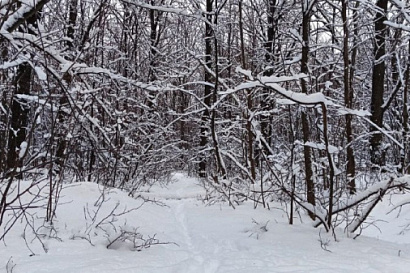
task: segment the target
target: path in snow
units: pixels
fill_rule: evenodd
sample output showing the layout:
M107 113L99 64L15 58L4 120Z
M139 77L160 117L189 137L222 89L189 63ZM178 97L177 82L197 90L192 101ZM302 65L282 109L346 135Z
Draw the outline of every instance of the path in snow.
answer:
M144 193L145 197L153 197L158 198L166 204L174 217L177 228L176 229L180 234L181 241L176 242L182 250L188 253L188 258L182 262L187 265L186 272L211 273L218 272L219 263L218 260L213 258L212 256L217 253L218 244L210 244L206 242L202 242L198 240L198 232L193 228L191 223L192 219L192 208L197 206L199 202L198 199L201 195L204 195L204 190L198 184L198 180L191 178L187 178L184 174L178 173L173 176L174 183L171 183L164 188L155 187L151 189L152 193L150 194ZM204 251L205 247L208 251ZM204 244L208 245L206 248Z
M141 196L163 202L166 206L162 207L149 202L141 208L126 215L117 217L115 223L135 227L145 236L156 234L155 238L171 244L157 245L139 252L131 251L126 246L113 250L106 250L104 243L104 235L93 239L94 247L84 240L71 240L72 235L86 228L83 211L86 203L91 211L95 210L92 204L99 198L99 187L91 183L79 183L62 191L62 204L57 213L56 226L60 240L50 239L45 241L49 250L46 255L35 241L29 241L30 246L37 254L32 257L21 236L23 227L16 229L6 241L8 246L0 245L0 272L4 272L5 266L9 258L16 266L13 273L90 273L94 272L103 273L115 272L126 273L268 273L284 272L301 273L308 272L327 273L331 272L340 273L410 273L410 245L390 243L363 236L353 240L340 233L336 242L327 234L306 224L287 225L287 215L280 209L265 210L261 208L254 210L252 203L243 204L234 210L225 204L205 206L197 197L205 194L197 181L182 174L176 174L174 183L169 184L165 187L154 186L147 192L141 192ZM137 208L142 201L130 198L127 194L118 190L112 190L107 197L108 202L101 210L101 216L108 212L119 202L122 208ZM263 223L269 221L267 232L261 233L259 237L254 234L258 227L252 221ZM321 249L321 242L326 244L327 251Z
M170 208L178 225L179 238L184 238L178 242L180 248L189 253L186 263L186 268L184 272L224 273L229 272L314 272L410 272L410 249L408 245L397 245L385 242L380 242L364 237L360 237L356 240L345 238L343 234L339 235L340 243L334 242L332 238L323 231L303 225L289 226L287 222L287 217L282 211L276 210L267 211L262 209L254 210L251 204L240 206L235 210L224 205L218 205L206 207L194 197L204 194L202 189L197 185L195 179L187 178L180 174L176 174L177 182L169 185L165 192L161 189L153 189L151 194L163 199ZM269 221L267 233L261 234L259 239L245 231L255 229L252 218L261 223ZM320 239L327 245L329 252L322 249ZM404 267L400 266L400 262L404 262ZM400 251L402 258L397 256Z
M180 227L180 231L183 233L184 241L179 244L184 244L191 256L192 263L189 267L188 272L194 272L213 273L217 272L219 264L217 260L209 258L209 253L205 253L200 249L204 246L195 244L197 241L193 238L191 233L191 229L188 225L186 218L186 212L185 203L190 201L183 200L178 202L169 202L171 206L173 212L176 220ZM176 203L172 205L171 203Z

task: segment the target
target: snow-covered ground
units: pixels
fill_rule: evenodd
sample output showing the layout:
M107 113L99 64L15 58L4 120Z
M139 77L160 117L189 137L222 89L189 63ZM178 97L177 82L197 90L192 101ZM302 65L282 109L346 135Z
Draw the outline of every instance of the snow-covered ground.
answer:
M266 210L261 208L255 210L252 203L246 203L233 209L224 204L206 206L198 197L205 194L195 179L176 173L173 181L165 187L155 186L148 192L141 193L143 197L152 201L143 203L141 198L135 199L118 190L106 190L104 202L101 198L102 187L91 183L78 183L72 184L63 189L54 228L37 226L38 234L48 235L41 238L44 246L29 232L23 233L24 225L19 223L7 236L4 244L0 245L0 272L28 273L109 272L205 273L282 272L410 272L410 234L399 235L400 229L394 219L396 215L390 214L389 223L380 222L381 231L375 228L364 231L364 234L374 237L359 236L355 239L347 238L341 231L337 236L337 242L322 230L313 228L309 223L301 223L298 219L293 227L287 224L287 217L284 211L277 209ZM141 244L137 233L143 234L145 240L157 243L149 248L133 250L132 238ZM44 212L35 215L33 224L40 225ZM389 209L390 202L384 202L378 212L382 214ZM22 234L27 234L25 241ZM107 245L114 241L107 250ZM46 254L42 248L48 249ZM402 221L406 220L405 214Z

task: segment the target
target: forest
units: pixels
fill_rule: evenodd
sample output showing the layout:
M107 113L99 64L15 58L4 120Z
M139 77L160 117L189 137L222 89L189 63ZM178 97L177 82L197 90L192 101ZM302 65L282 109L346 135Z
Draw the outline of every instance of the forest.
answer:
M347 233L359 233L368 216L387 194L404 194L410 187L410 168L408 94L410 75L410 3L406 0L292 0L0 0L0 240L41 200L46 200L43 209L44 221L52 225L63 186L76 181L85 181L120 190L135 198L141 189L169 179L175 170L199 178L206 192L204 199L211 204L225 202L234 209L246 200L251 200L256 208L270 208L272 202L280 202L288 214L289 225L301 212L311 218L313 225L331 232L343 222Z

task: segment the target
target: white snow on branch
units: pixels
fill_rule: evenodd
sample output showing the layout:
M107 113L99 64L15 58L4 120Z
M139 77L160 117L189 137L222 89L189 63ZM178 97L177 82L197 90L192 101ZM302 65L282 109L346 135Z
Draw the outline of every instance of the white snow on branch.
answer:
M338 109L338 113L341 115L346 115L348 114L357 116L362 117L366 117L371 116L371 113L369 111L365 110L359 110L344 108L340 108L342 109Z
M268 79L267 78L265 82L262 78L261 82L263 86L265 86L269 87L273 89L286 98L299 104L311 105L318 104L333 105L333 103L328 100L323 93L317 93L307 94L296 92L290 91L284 88L278 84L277 83L268 81Z
M237 68L236 66L235 72L238 73L245 75L249 80L253 81L254 79L250 70L246 70L239 66Z
M386 25L387 25L394 28L401 29L405 31L409 31L410 33L410 26L403 24L399 24L389 21L386 21L382 22Z
M366 190L360 192L355 195L345 203L344 204L340 203L337 203L337 204L333 206L333 213L338 213L338 212L346 209L359 203L373 195L377 194L382 190L387 189L387 187L392 187L401 185L405 186L409 184L410 182L410 175L405 175L405 176L398 178L394 178L393 181L391 179L387 179L369 186Z
M294 36L295 36L300 43L303 43L303 40L301 36L298 31L294 29L290 29L289 32Z
M39 80L44 81L48 80L47 79L47 76L43 69L40 67L36 66L35 68L34 66L34 69L37 75Z
M0 69L6 69L14 67L19 65L27 61L21 58L19 58L15 60L10 62L7 61L0 65Z
M298 55L290 59L286 59L284 62L285 65L289 65L300 62L302 58L301 54Z
M199 14L191 13L184 9L174 7L166 5L164 5L158 6L149 4L139 1L122 0L122 2L130 4L135 6L152 10L154 10L171 13L179 15L194 17L200 19L205 19Z
M249 81L241 84L232 90L228 90L227 92L232 91L237 91L245 89L253 88L258 87L267 87L273 89L281 95L287 99L299 104L311 105L320 104L333 105L333 103L326 98L324 94L319 92L311 94L306 94L298 92L290 91L284 88L277 83L300 80L307 77L307 75L302 73L297 75L289 76L278 76L280 77L272 76L267 77L263 76L259 77L258 80L253 81ZM243 74L248 75L251 73L240 68L236 70Z
M326 145L323 143L318 143L309 141L305 143L304 144L304 146L307 146L315 149L322 150L327 150ZM332 145L329 145L328 148L329 153L332 154L340 152L338 151L340 150L336 147ZM302 144L303 144L303 143L299 143ZM297 141L296 143L298 143Z
M26 153L27 147L28 147L28 143L25 141L24 141L20 144L19 155L19 159L23 158Z

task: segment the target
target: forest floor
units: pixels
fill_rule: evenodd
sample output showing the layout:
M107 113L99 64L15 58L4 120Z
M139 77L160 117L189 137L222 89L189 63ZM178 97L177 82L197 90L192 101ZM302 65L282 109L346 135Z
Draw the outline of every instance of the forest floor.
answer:
M203 273L280 272L410 272L410 234L399 234L406 222L410 222L410 214L403 210L399 221L393 212L385 216L394 201L388 199L377 211L383 220L363 231L362 235L354 239L346 236L341 229L336 230L336 240L322 229L312 227L308 220L298 216L293 226L289 226L286 212L280 207L267 209L259 208L255 210L252 202L242 204L233 209L226 204L206 205L201 199L205 192L196 179L187 177L183 174L176 173L172 182L166 185L153 187L147 192L141 192L142 196L151 202L143 202L142 198L132 198L117 189L105 190L104 201L101 197L102 188L92 183L76 183L66 186L62 191L53 227L43 225L44 210L27 219L37 232L37 237L22 223L17 223L0 246L0 272L26 273L111 272ZM146 243L146 247L134 248L134 242L139 245Z

